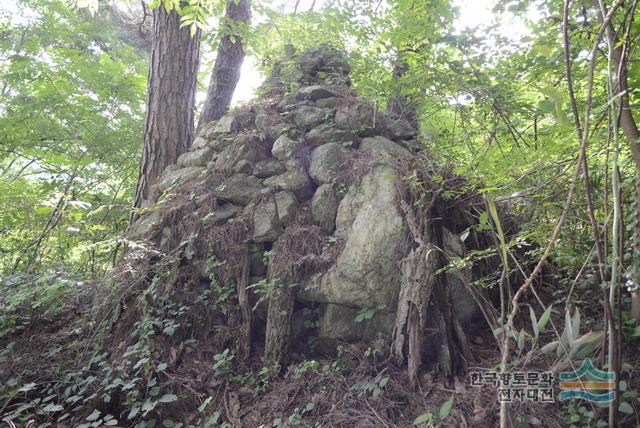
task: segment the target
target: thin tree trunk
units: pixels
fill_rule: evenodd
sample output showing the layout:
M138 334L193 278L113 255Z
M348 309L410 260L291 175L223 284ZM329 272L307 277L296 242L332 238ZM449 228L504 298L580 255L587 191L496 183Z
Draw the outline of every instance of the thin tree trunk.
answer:
M149 67L147 105L144 128L144 144L134 208L141 208L154 203L158 195L155 187L162 173L167 166L176 162L179 155L187 151L190 146L193 135L194 111L196 82L199 60L200 30L191 38L188 26L180 29L180 17L174 10L169 13L161 6L153 10L153 26L152 49ZM132 215L132 222L136 217L135 211Z
M226 12L225 19L221 23L225 27L225 20L232 25L231 29L225 28L224 33L220 41L216 58L204 106L199 120L198 127L208 122L220 119L228 110L235 89L240 77L240 70L245 56L243 44L245 40L236 32L234 27L249 23L251 16L251 0L229 0L226 5Z
M266 330L266 335L264 357L265 362L270 365L277 364L279 370L285 367L288 361L288 357L289 341L291 329L291 320L293 313L295 296L292 288L288 286L284 285L280 291L269 301Z
M238 348L239 357L243 360L245 360L249 358L251 350L252 326L252 314L249 289L249 270L250 272L249 255L247 251L243 256L243 267L242 274L237 283L237 289L239 304L242 315L242 320L241 335Z
M640 183L640 131L634 118L629 99L628 82L628 68L625 47L619 43L619 38L610 22L607 26L606 35L611 45L611 58L617 72L614 97L619 95L620 108L619 116L614 119L618 121L627 139L636 168L636 184ZM640 252L640 189L637 185L634 192L635 202L635 210L632 214L633 218L631 222L633 226L632 247L634 257L633 264L639 264L638 259ZM632 301L631 316L635 319L636 324L640 325L640 292L632 292ZM607 12L597 7L599 21L603 21L602 13ZM632 6L635 13L636 1ZM634 13L630 13L633 20Z

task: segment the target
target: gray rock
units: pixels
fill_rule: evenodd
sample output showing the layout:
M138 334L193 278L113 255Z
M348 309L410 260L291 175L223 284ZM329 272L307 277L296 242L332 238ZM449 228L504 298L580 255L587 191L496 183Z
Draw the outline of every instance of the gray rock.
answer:
M275 194L275 200L277 208L279 218L279 222L284 226L290 223L295 218L297 211L297 206L298 202L295 196L292 192L287 191L283 191Z
M160 224L161 220L160 209L153 209L143 214L130 226L126 236L129 240L136 241L144 240L149 238L153 230Z
M251 254L249 258L250 270L250 276L264 276L267 271L267 267L264 261L264 252L257 252Z
M207 135L211 135L221 133L229 133L234 132L234 126L233 128L234 120L234 115L228 114L220 118L211 129Z
M202 127L198 130L198 134L196 140L200 138L204 139L205 140L210 140L215 133L214 131L217 123L217 121L211 121L201 126ZM192 143L192 148L195 144L195 140L193 145Z
M335 230L335 222L339 201L339 200L331 184L324 184L317 189L312 199L312 216L314 221L325 233L330 234Z
M316 106L322 108L334 109L338 106L340 99L336 97L332 97L330 98L322 98L315 101Z
M201 149L207 147L209 140L205 138L200 133L195 139L192 143L191 148L191 150L196 150Z
M246 159L242 159L237 162L233 168L233 172L240 173L251 174L253 170L253 163L249 161Z
M233 136L219 136L214 139L209 141L208 146L209 147L216 152L221 152L226 148L233 144L234 140Z
M265 130L269 127L270 123L270 118L271 116L267 113L263 111L257 114L255 120L256 129L260 131L264 131Z
M215 196L228 202L245 205L260 193L262 187L259 180L255 177L244 174L235 174L227 179L213 191Z
M327 111L323 109L317 107L311 106L302 106L294 112L294 122L296 126L304 130L309 130L325 121L327 117Z
M293 166L283 174L282 174L268 178L264 181L264 184L277 190L288 190L293 192L299 200L303 201L309 199L313 194L313 185L305 173L299 167Z
M468 287L472 287L472 275L471 268L467 267L454 270L447 270L446 275L447 282L452 297L451 300L453 307L453 311L462 325L468 325L481 316L481 312ZM449 258L453 257L462 258L465 254L464 244L459 237L446 228L443 228L443 248L445 253Z
M216 160L216 169L223 170L232 170L236 163L243 159L255 164L258 161L267 159L269 155L257 136L250 134L241 134L235 139L234 143L223 150Z
M184 168L165 171L158 185L158 188L162 193L171 187L185 182L193 179L205 172L208 169L204 167L197 167L188 167Z
M345 147L357 147L359 143L360 139L354 131L335 129L337 128L322 125L321 126L314 128L308 132L305 137L308 142L317 146L329 143L337 143Z
M415 139L401 140L397 140L396 143L406 149L410 152L416 154L424 150L425 149L424 145L422 145L418 139L414 138Z
M392 120L387 120L387 132L389 136L393 140L399 140L410 139L415 137L417 133L416 131L407 120L400 118Z
M206 166L212 157L212 150L206 147L201 149L186 152L179 156L177 160L177 166L181 168L187 167L200 166Z
M285 122L280 122L270 126L265 130L261 133L264 135L265 139L272 141L276 139L281 135L287 132L292 126Z
M370 319L366 319L359 322L355 321L360 308L356 308L333 304L325 304L323 308L318 336L319 338L349 340L373 340L378 338L378 336L389 337L391 336L394 324L395 314L389 312L384 309L374 309L374 314Z
M268 159L266 160L258 161L254 166L253 171L254 175L259 178L266 178L284 173L286 170L284 163L273 159Z
M335 125L338 129L353 130L364 136L369 136L381 133L384 129L384 116L382 112L376 110L370 105L362 101L346 104L337 110L335 116L334 121Z
M298 59L298 64L300 68L305 74L313 76L319 71L324 64L325 59L324 55L320 52L316 50L309 50Z
M378 136L374 137L363 138L360 145L360 150L371 155L387 159L402 158L407 158L411 156L411 152L398 144L384 137Z
M241 111L233 113L228 113L218 120L207 132L203 134L205 137L210 138L218 134L222 134L239 132L251 128L255 122L255 114L249 111Z
M216 122L217 121L210 121L201 125L199 129L198 130L198 135L205 135L213 129L215 128Z
M339 304L358 307L376 307L383 304L391 312L395 311L400 284L401 273L398 264L406 252L404 220L396 204L396 189L393 169L384 165L377 165L357 183L351 186L339 205L337 219L338 232L346 238L345 246L335 264L326 273L317 275L310 280L309 287L303 287L301 294L306 299L313 301Z
M210 225L216 225L214 226L225 224L230 219L236 216L239 211L240 211L240 207L236 206L232 204L225 204L218 207L212 212L208 213L203 219L203 223Z
M324 86L320 85L313 85L301 88L297 93L296 98L299 100L306 100L316 101L327 98L336 97L336 93Z
M253 240L257 242L268 242L275 241L282 232L283 231L279 221L278 213L275 200L273 197L269 197L257 204L254 210L253 217Z
M325 62L326 60L325 68L328 69L333 70L342 74L345 76L349 74L351 70L350 65L345 58L345 53L338 51L335 54L327 56Z
M286 160L291 158L296 152L298 148L302 145L302 141L295 140L290 138L286 135L282 135L274 142L272 150L272 155L276 158L280 160Z
M319 184L331 183L334 179L337 172L342 167L346 160L346 150L340 145L336 143L330 143L317 147L312 153L309 168L309 174L314 181Z
M168 174L173 171L175 171L179 169L177 165L175 164L170 164L165 168L163 172L163 176Z
M276 110L280 113L286 112L291 110L292 109L297 105L297 101L295 96L293 95L287 95L279 102L276 108Z

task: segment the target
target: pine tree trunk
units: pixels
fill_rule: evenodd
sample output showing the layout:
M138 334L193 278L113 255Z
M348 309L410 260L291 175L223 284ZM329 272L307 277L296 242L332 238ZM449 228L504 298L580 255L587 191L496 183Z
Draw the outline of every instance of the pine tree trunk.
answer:
M149 67L147 105L144 127L144 143L134 207L141 208L154 203L158 196L155 187L162 173L167 166L176 162L179 155L187 151L190 146L193 134L195 91L199 59L200 30L192 38L188 27L180 28L180 17L174 10L169 13L161 6L153 10L153 24L152 49Z
M220 41L215 64L213 69L205 103L199 121L198 128L205 123L219 119L227 112L237 84L240 77L240 70L245 56L242 37L232 31L226 30ZM231 21L233 26L249 23L251 15L251 0L229 0L226 5L226 20Z

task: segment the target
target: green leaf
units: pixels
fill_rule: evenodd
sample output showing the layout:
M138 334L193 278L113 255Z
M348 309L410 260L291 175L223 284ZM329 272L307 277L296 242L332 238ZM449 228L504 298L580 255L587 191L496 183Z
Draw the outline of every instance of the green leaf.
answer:
M429 412L430 413L425 413L417 417L414 421L414 425L418 425L426 423L432 421L433 417L433 414Z
M551 305L547 307L540 319L539 319L537 324L537 328L539 332L543 332L548 322L549 322L553 306Z
M147 399L142 405L141 410L143 413L145 415L156 407L157 402L153 401L153 402Z
M521 329L518 335L518 338L517 343L519 351L520 351L524 350L525 344L525 333L524 329Z
M42 410L46 412L55 412L64 410L64 408L62 405L54 404L49 404L42 409Z
M178 398L176 395L172 394L166 394L157 401L161 403L166 403L173 402L178 400Z
M139 404L134 404L136 405L133 405L127 417L127 420L131 420L137 416L140 411L141 408Z
M439 418L441 421L447 418L452 408L454 401L454 396L452 395L442 406L439 411Z
M91 422L95 421L100 417L101 413L99 410L95 409L89 416L87 416L86 420Z
M487 204L493 221L496 227L496 230L500 244L501 255L503 266L505 272L509 272L509 264L508 260L507 247L505 237L502 229L501 224L493 198L488 195L486 195Z
M619 405L619 411L622 413L629 414L633 414L633 408L629 403L625 401L626 402L621 402Z
M536 317L535 313L532 307L530 305L529 307L530 315L532 323L533 333L534 331L534 337L537 339L539 336L539 332L538 321Z
M213 397L209 396L198 408L198 412L202 413L206 408L211 401Z

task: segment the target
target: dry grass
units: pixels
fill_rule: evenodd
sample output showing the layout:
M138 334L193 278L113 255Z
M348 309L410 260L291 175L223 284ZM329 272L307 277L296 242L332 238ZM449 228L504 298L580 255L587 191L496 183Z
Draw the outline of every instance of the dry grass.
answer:
M335 260L344 246L344 239L339 239L334 242L317 226L312 224L308 212L301 210L293 224L289 225L281 236L276 242L273 249L273 254L269 264L269 274L286 282L296 282L306 278L330 266Z

